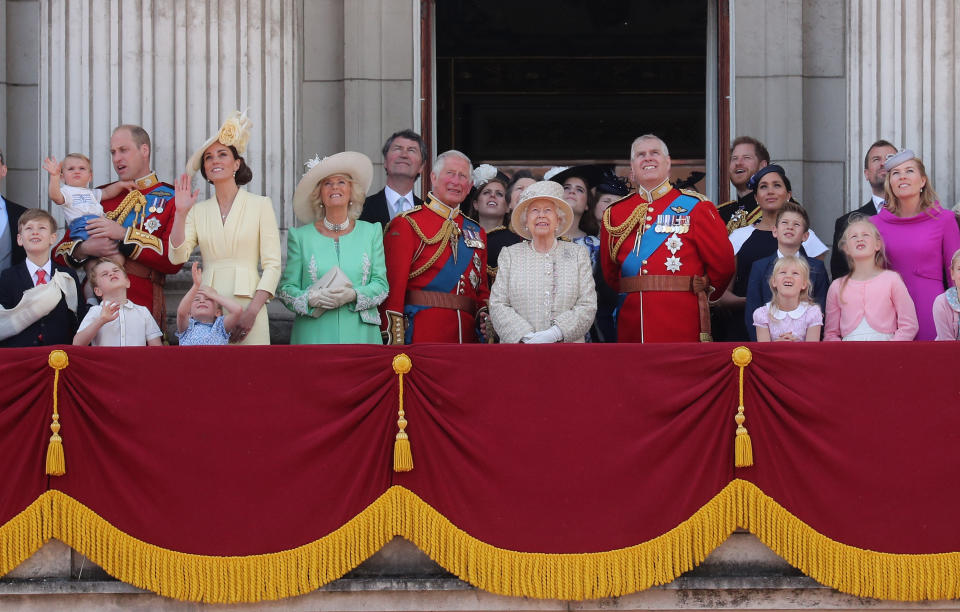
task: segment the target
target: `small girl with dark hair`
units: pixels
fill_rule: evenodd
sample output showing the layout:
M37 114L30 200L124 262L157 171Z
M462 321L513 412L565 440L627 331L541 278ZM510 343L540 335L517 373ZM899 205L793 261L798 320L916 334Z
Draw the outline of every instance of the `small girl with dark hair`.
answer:
M915 306L900 275L888 268L883 239L876 226L865 216L857 214L851 216L839 245L847 258L851 273L832 282L827 295L825 341L852 341L913 340L919 328Z
M811 342L819 342L823 321L823 315L818 305L811 297L810 266L804 258L789 255L780 258L775 262L769 282L772 292L771 301L753 311L753 323L756 328L757 341L762 342L776 341Z
M206 141L191 157L187 165L187 172L177 180L175 194L176 210L170 240L169 260L177 265L187 261L195 247L199 246L203 262L203 284L210 286L220 295L232 297L244 307L231 333L231 342L246 344L270 344L269 325L265 303L272 298L280 278L281 249L277 220L270 198L251 194L240 186L251 182L252 172L242 157L247 145L251 123L245 114L234 111L216 135ZM196 202L199 191L192 191L191 175L198 171L214 188L214 196L201 202Z

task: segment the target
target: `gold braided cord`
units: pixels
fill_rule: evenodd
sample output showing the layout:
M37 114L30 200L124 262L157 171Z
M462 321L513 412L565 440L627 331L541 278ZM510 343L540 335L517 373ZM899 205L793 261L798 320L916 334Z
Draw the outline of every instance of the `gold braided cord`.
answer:
M631 213L623 223L615 226L611 223L611 206L604 211L603 218L603 225L610 237L608 245L610 252L611 260L616 261L620 249L624 241L643 220L646 216L649 204L645 202L638 205Z
M259 555L222 557L183 553L151 545L122 532L75 499L57 490L48 491L0 529L0 573L5 573L26 559L51 537L60 539L124 582L178 599L216 603L254 602L304 594L338 578L373 554L397 534L413 542L437 563L476 587L501 595L573 600L618 596L669 582L698 564L738 526L745 527L781 557L822 584L857 596L906 601L960 598L960 552L932 554L881 553L845 545L815 531L747 480L735 479L689 518L661 536L629 547L596 553L560 554L518 552L495 547L467 534L408 489L395 485L347 523L327 536L291 550Z
M135 189L129 192L117 207L113 210L105 213L106 218L113 220L122 225L129 213L133 210L135 214L135 225L138 217L146 205L146 198L140 191Z
M422 244L431 245L440 243L433 255L426 263L415 270L409 273L408 278L411 279L416 277L430 269L443 253L452 236L456 236L458 228L454 222L448 219L444 220L440 229L433 237L429 238L425 235L417 223L409 216L403 217L408 221L416 234L420 239Z

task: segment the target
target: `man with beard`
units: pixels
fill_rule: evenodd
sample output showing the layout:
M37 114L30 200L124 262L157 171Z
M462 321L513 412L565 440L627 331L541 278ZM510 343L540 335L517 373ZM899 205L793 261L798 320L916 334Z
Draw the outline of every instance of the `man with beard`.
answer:
M729 174L731 182L737 192L737 198L721 204L717 207L720 215L727 227L728 233L734 230L751 225L759 219L761 212L757 204L754 192L747 187L750 178L758 171L769 164L770 158L768 150L759 140L748 136L740 136L731 142Z

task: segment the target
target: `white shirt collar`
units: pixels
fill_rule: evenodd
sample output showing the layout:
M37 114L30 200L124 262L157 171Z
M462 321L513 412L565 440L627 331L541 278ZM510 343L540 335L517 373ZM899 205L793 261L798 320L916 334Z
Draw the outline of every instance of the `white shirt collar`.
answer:
M880 196L874 195L876 194L871 194L872 201L875 207L878 214L884 208L885 200Z
M33 281L36 286L37 278L36 273L38 269L43 269L46 274L46 281L50 283L51 273L51 261L49 258L44 266L38 266L32 262L28 257L25 262L32 281Z
M810 305L807 303L800 303L796 309L789 311L782 311L775 307L772 310L772 316L778 320L783 320L788 316L795 320L800 319L804 314Z
M405 210L408 210L413 208L415 200L414 199L412 190L406 194L400 194L388 186L384 186L384 190L385 198L386 198L391 219ZM401 197L405 198L406 204L402 210L398 206L398 201Z

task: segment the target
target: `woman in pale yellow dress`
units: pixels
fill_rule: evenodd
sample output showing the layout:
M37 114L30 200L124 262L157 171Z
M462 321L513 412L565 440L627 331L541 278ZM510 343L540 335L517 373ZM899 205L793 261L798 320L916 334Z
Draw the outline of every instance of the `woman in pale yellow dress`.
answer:
M251 194L239 187L252 181L252 173L242 157L249 137L250 121L235 111L223 125L217 135L207 141L188 161L187 172L180 177L175 186L176 213L170 236L170 262L185 263L195 247L199 246L203 263L203 283L212 287L222 295L233 296L244 308L231 337L231 342L249 345L270 344L269 324L265 304L274 294L281 272L281 253L279 231L275 213L270 198ZM198 170L214 187L215 197L196 203L198 191L191 191L191 176Z

